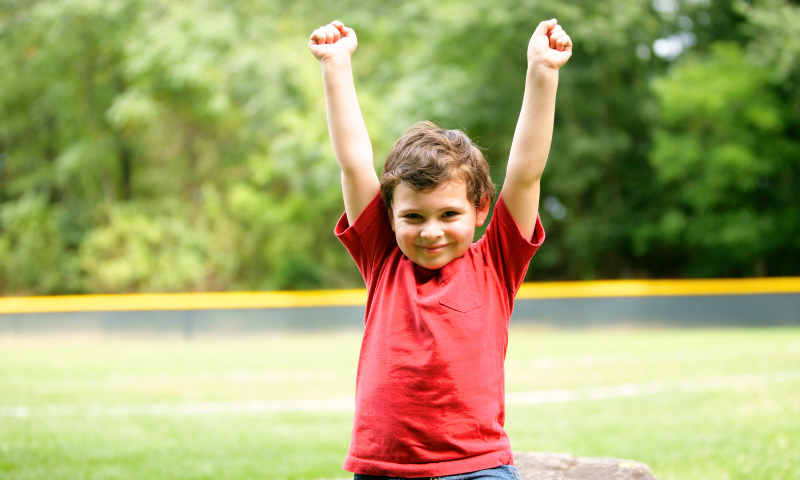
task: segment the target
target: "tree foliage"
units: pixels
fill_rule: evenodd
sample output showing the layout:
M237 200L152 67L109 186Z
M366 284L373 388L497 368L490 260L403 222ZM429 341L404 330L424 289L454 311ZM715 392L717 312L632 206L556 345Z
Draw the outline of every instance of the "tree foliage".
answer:
M354 61L358 94L373 141L377 169L396 138L411 124L424 118L463 129L486 149L499 185L523 94L526 42L539 19L557 16L576 43L575 54L561 75L553 148L543 182L542 216L549 236L528 279L793 275L800 273L800 215L797 198L800 151L800 8L794 1L764 0L751 3L663 0L521 2L505 0L342 3L332 6L305 1L7 0L0 5L0 287L8 294L269 289L358 286L359 274L330 231L342 210L339 174L327 136L319 66L305 49L309 32L336 17L357 29L360 45Z

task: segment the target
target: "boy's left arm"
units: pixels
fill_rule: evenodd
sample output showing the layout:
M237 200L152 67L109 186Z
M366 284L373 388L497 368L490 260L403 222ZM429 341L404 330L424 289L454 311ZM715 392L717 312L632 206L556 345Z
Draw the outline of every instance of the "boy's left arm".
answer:
M554 18L540 23L533 34L528 47L528 64L524 97L520 115L513 139L507 167L507 174L502 190L503 199L523 235L528 239L532 238L537 220L540 191L540 181L549 153L552 137L559 68L565 64L572 54L572 41Z

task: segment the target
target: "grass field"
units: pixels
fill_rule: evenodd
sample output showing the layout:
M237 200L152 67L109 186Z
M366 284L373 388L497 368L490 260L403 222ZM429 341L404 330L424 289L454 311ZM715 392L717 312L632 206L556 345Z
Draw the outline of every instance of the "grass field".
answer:
M308 479L348 477L340 468L348 445L356 364L360 338L356 332L215 339L0 339L0 479ZM743 329L549 330L514 327L511 332L506 370L508 407L506 427L515 450L565 452L580 456L607 456L636 459L648 464L660 480L800 479L800 328Z

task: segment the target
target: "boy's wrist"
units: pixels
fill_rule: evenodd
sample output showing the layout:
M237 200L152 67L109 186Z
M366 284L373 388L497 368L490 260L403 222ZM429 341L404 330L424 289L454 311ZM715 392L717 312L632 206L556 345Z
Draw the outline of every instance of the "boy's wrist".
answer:
M343 67L351 67L351 56L346 54L339 54L321 60L320 62L323 66L334 67L332 68Z
M526 77L530 80L543 81L551 81L553 80L558 81L559 71L558 69L537 63L533 63L528 66Z

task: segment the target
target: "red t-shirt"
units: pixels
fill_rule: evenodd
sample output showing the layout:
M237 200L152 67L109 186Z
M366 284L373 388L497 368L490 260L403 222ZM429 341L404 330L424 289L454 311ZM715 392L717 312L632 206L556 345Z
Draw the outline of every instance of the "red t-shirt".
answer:
M439 270L428 270L413 263L399 249L384 205L378 194L351 227L343 214L334 231L355 261L366 283L368 292L364 333L358 365L355 413L350 449L343 468L354 473L408 477L430 477L470 472L513 463L512 449L504 429L504 362L514 297L524 277L531 258L544 239L544 230L538 217L532 242L523 237L502 199L498 201L485 235L460 258L455 259Z

